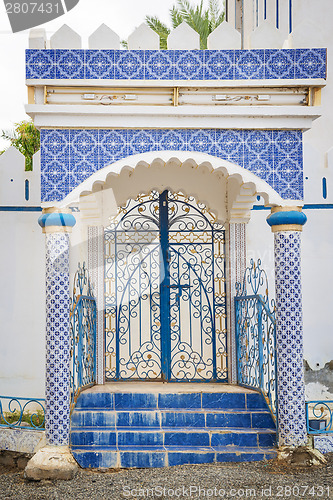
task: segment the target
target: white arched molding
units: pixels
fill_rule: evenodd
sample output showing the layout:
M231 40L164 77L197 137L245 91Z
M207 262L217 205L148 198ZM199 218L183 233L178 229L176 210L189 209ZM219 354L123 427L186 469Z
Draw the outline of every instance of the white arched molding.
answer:
M216 215L218 220L224 223L247 223L250 219L252 207L258 195L262 196L266 206L281 206L290 205L291 201L282 199L271 186L249 171L230 162L202 153L190 152L166 151L162 152L151 152L131 156L123 160L118 161L96 172L76 188L61 202L56 205L60 207L79 205L82 218L88 226L108 226L109 218L117 213L118 207L125 205L128 199L133 199L139 194L149 194L153 189L161 192L166 189L193 196L197 202L202 202ZM291 204L304 204L298 200L293 200Z

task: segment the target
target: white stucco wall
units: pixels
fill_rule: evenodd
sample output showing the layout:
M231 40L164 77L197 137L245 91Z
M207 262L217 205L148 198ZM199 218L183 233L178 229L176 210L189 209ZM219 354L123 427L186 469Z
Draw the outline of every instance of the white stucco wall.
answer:
M44 397L45 319L45 303L44 236L37 222L39 213L15 212L0 212L1 237L0 242L0 265L1 287L0 314L0 337L1 341L0 358L0 395L32 397Z

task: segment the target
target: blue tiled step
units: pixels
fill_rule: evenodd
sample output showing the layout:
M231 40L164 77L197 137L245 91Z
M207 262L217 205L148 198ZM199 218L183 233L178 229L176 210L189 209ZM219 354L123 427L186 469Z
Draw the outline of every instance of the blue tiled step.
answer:
M108 450L100 449L88 452L81 449L73 450L73 455L81 466L85 468L125 468L130 467L143 468L172 466L184 464L194 464L220 462L234 462L257 461L275 458L277 452L273 449L265 448L260 449L256 448L242 448L234 446L230 446L213 449L194 447L180 450L176 448L160 449L142 448L139 450Z
M173 411L169 410L133 411L126 411L106 410L102 411L84 410L76 409L73 413L71 423L72 429L84 427L92 427L96 426L101 427L115 428L146 427L152 428L175 427L214 427L263 428L261 427L275 429L274 422L268 410L237 410L233 411L229 410L198 410L194 411L182 410Z
M211 447L232 445L246 447L270 447L276 444L276 435L274 431L268 430L260 430L246 429L241 431L238 429L231 430L219 429L197 428L194 430L190 428L158 429L131 428L130 430L125 430L85 428L81 430L72 430L71 437L72 448L83 447L97 447L102 446L110 448L129 446L137 447L144 446L174 446L183 447L198 446Z
M96 393L93 392L81 394L77 401L76 408L81 409L131 410L136 409L140 410L169 409L181 409L188 410L200 409L204 410L208 409L253 410L255 409L268 410L267 404L261 394L257 393L211 393L207 392L199 393L161 393L157 394L153 393Z
M178 464L260 460L273 457L276 438L275 424L264 399L261 394L244 392L230 393L212 393L208 392L186 393L84 393L80 395L71 419L71 444L73 453L81 467L160 467Z

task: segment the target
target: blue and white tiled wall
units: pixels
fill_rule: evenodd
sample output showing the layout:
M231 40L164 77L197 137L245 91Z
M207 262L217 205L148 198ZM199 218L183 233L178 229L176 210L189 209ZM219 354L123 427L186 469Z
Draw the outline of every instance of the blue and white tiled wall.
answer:
M303 199L303 173L302 132L298 130L235 130L213 129L109 129L43 129L41 136L42 201L60 201L77 186L96 171L116 161L132 155L152 151L174 150L191 152L196 151L203 152L227 160L247 169L269 183L283 198L294 199Z
M311 49L267 49L245 50L191 50L187 51L179 50L108 50L56 49L27 49L26 54L26 79L97 79L172 80L209 80L276 79L303 79L326 78L326 49L320 48Z

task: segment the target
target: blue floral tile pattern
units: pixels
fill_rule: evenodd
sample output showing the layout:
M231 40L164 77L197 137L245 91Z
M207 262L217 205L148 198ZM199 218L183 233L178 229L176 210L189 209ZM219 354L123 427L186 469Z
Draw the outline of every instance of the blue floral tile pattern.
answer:
M114 50L87 50L85 55L86 59L85 78L88 79L114 79Z
M209 80L213 79L222 80L233 80L235 77L235 50L204 50L205 58L205 79Z
M144 51L135 50L129 51L121 51L117 50L119 51L115 51L115 79L144 79Z
M112 50L29 49L26 52L26 79L75 79L158 80L208 80L269 79L301 79L326 78L326 49L308 48L310 49L270 49L236 50Z
M305 391L303 365L302 301L301 290L301 268L300 233L295 231L277 232L274 236L276 296L277 316L276 342L277 346L277 377L279 433L279 446L305 446L307 442L307 436L305 410Z
M265 54L264 50L235 50L235 79L265 79Z
M200 50L175 50L174 61L175 68L174 69L174 79L177 80L204 80L204 52Z
M89 129L70 130L58 129L43 129L41 135L41 167L42 201L59 201L93 173L102 168L128 156L151 151L199 151L227 160L248 170L267 182L285 199L303 199L303 165L302 132L298 130L235 130L213 129L106 129L93 130Z
M145 79L159 79L163 80L167 79L172 80L174 77L174 50L155 51L157 50L145 50Z
M69 368L70 350L69 326L70 308L69 283L69 235L65 233L46 234L46 391L45 395L46 399L45 428L47 444L56 446L69 444L69 427L70 423L69 412L70 408L69 399L69 384L70 372Z
M26 79L55 79L55 51L46 49L40 50L27 49L26 54Z
M296 63L295 70L295 78L305 78L303 79L312 78L317 78L317 75L322 75L321 78L326 78L326 49L296 49L295 59Z
M265 79L295 79L295 61L296 51L291 49L275 50L277 49L265 49Z
M69 50L55 49L56 63L56 79L84 79L85 75L85 66L84 62L85 58L85 51L79 50Z

